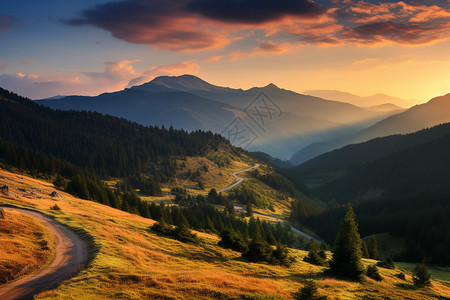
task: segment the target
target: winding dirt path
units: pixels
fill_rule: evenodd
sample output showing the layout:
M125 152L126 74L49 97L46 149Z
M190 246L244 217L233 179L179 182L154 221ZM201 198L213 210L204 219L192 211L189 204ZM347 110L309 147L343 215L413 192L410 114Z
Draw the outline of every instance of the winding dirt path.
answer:
M240 173L249 171L260 167L260 165L258 164L253 165L255 166L250 167L237 171L233 172L232 174L237 180L238 181L234 183L229 186L218 191L217 191L218 193L227 191L241 184L244 180L245 179L237 175L238 174Z
M36 273L0 287L0 299L4 300L13 299L27 299L42 291L52 289L58 286L63 280L67 279L82 268L86 264L88 259L87 244L83 241L73 232L64 226L52 219L40 213L36 212L13 208L4 208L6 212L10 211L14 211L29 215L42 221L55 236L57 241L56 253L54 259L47 267Z
M218 191L218 193L227 191L241 184L244 180L245 179L237 175L238 174L244 172L250 171L254 169L258 168L261 166L258 164L253 165L255 166L250 167L237 171L233 172L232 174L237 180L236 182L225 188ZM270 215L255 212L252 214L256 217L259 217L264 219L268 219L277 222L285 223L286 221ZM319 242L323 242L322 241L304 232L299 230L291 225L290 226L292 231L299 235L303 236L304 237L309 240L315 240ZM245 211L245 209L243 205L235 204L233 204L238 210Z

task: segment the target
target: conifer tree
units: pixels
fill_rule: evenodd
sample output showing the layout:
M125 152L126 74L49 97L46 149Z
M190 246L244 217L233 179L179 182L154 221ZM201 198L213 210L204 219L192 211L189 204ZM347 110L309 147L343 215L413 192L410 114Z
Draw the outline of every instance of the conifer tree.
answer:
M252 206L250 201L249 200L246 208L246 216L249 217L253 216L253 211Z
M295 293L292 294L293 298L297 300L324 300L328 298L326 296L322 296L318 294L317 284L315 282L312 277L312 273L310 271L309 276L305 283L305 286L300 289Z
M360 237L355 219L355 214L351 205L352 204L348 204L347 213L340 225L339 231L336 238L332 260L330 264L330 272L336 275L345 277L356 280L361 280L364 273L364 268L361 261L362 252L361 250Z
M376 239L374 235L372 235L368 241L368 250L369 258L374 259L379 259L379 257L377 243Z
M365 258L369 258L369 254L366 242L362 240L361 239L361 243L362 257Z
M426 263L421 263L415 267L413 276L412 278L415 286L422 287L430 286L431 284L431 275L428 268L425 264Z

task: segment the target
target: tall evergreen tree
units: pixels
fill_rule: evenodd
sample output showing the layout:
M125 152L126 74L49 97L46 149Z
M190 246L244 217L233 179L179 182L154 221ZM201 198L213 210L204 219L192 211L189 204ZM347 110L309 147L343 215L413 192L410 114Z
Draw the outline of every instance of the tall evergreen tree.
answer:
M377 245L377 241L374 235L372 235L368 241L368 250L369 258L374 259L379 259L378 249Z
M345 277L356 280L361 280L364 273L364 268L361 261L362 254L360 242L360 237L357 224L355 220L355 214L350 203L349 202L346 215L342 221L335 241L333 256L330 266L330 272L336 275Z

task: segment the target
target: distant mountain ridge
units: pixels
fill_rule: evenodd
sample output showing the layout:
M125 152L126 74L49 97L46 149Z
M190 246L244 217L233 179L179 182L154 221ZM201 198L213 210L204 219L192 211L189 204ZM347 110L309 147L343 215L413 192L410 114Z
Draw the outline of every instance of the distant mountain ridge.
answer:
M426 103L415 106L399 114L393 115L370 126L358 132L343 138L339 138L333 139L319 143L312 144L298 151L289 161L294 165L298 165L321 154L325 153L333 149L337 149L346 145L364 142L377 137L381 137L396 134L406 134L415 132L425 128L433 127L439 124L450 122L450 94L436 97Z
M380 93L369 96L364 97L349 93L336 90L307 90L303 92L304 94L319 97L326 99L344 102L347 103L362 107L372 107L381 105L386 104L392 104L401 108L408 108L415 104L415 100L407 100Z
M178 128L193 131L198 129L221 133L237 118L250 129L247 133L252 135L253 142L248 149L252 151L263 151L275 157L286 159L292 156L295 151L312 143L348 135L364 128L394 113L390 111L377 111L362 108L346 103L326 100L316 97L308 96L282 89L273 84L262 87L255 87L247 90L216 86L192 75L162 76L144 84L113 93L107 93L94 97L73 96L50 100L41 100L37 103L57 109L94 111L124 118L146 125L153 125ZM252 110L256 113L258 101L267 101L266 104L278 107L280 117L276 114L269 115L263 110L257 117L253 117L246 110ZM265 100L257 99L261 95L269 98ZM258 124L258 120L265 125Z

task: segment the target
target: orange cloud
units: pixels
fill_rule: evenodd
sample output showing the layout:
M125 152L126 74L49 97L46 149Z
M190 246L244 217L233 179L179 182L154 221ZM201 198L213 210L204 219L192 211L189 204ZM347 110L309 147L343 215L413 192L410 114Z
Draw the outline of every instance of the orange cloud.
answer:
M311 0L269 0L265 1L251 0L156 0L149 1L134 0L123 0L101 4L81 12L81 18L65 21L68 25L92 25L108 31L115 37L132 43L145 44L156 48L184 52L223 48L237 40L245 40L241 45L251 45L263 34L277 44L289 44L293 47L309 44L324 46L348 43L371 45L390 43L409 44L413 45L430 43L450 38L448 25L450 16L450 12L447 8L448 2L437 1L432 5L415 2L380 2L376 3L362 0L333 0L328 7L323 7ZM251 55L242 50L237 50L234 56ZM279 51L266 51L266 53L279 53Z
M270 41L266 41L259 44L253 51L249 52L236 51L228 54L229 59L227 60L231 62L247 57L269 54L279 54L291 52L294 48L294 46L288 43L282 43L278 44Z
M143 73L139 76L130 80L127 86L129 87L142 84L152 80L153 79L158 76L167 75L173 76L177 75L188 74L196 74L200 70L200 66L196 63L195 59L191 61L186 61L178 63L167 65L160 65L150 68Z
M212 56L202 61L202 62L206 63L213 62L217 62L221 60L223 60L221 59L225 56L222 55L218 55L220 56Z

